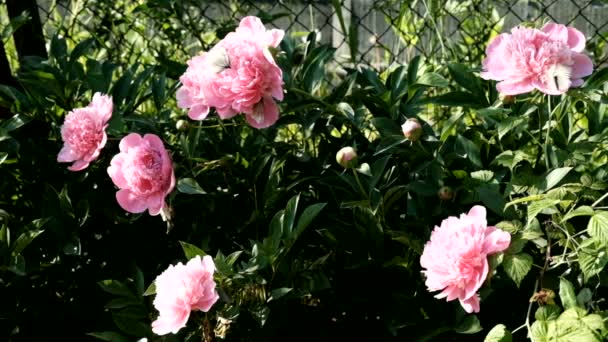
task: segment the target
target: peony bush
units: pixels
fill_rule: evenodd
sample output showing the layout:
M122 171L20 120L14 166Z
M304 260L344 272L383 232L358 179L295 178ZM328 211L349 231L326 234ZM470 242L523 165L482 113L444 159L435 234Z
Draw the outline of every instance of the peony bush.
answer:
M606 104L608 73L585 52L586 37L577 29L556 23L513 28L489 41L484 59L467 65L414 58L379 72L362 66L344 65L335 73L334 48L319 44L314 31L302 40L264 24L261 18L247 15L207 47L171 69L155 65L118 65L96 59L103 47L86 41L68 49L68 42L57 35L51 42L49 60L26 59L18 73L19 87L2 86L0 103L15 115L0 124L0 172L4 181L0 199L0 261L2 335L11 340L47 339L125 341L289 341L293 340L414 341L604 341L608 336L605 295L608 236Z

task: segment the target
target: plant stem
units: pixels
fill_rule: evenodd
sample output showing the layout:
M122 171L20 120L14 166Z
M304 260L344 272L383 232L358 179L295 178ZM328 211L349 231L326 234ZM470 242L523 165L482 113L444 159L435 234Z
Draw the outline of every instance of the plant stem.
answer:
M358 172L353 168L352 170L357 183L359 187L361 192L365 197L369 202L369 197L367 193L364 189L364 188L361 183L358 174Z
M600 204L607 196L608 198L608 193L605 194L598 199L598 200L593 203L591 207L595 208L598 204Z
M544 142L544 150L543 148L545 155L545 163L548 171L550 168L550 164L548 152L548 145L551 126L552 114L551 102L551 98L549 94L547 96L548 118L546 124L547 125L546 134Z

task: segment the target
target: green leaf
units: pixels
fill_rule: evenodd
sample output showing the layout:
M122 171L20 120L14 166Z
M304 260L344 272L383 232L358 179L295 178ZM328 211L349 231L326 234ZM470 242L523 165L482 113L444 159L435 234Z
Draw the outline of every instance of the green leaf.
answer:
M484 185L476 187L475 190L479 196L484 205L497 214L502 215L506 204L502 194L497 190L498 186L492 186L488 184L484 184Z
M105 305L105 308L110 309L121 309L130 306L137 305L141 305L141 301L139 299L132 297L120 297L112 300Z
M558 318L561 312L561 308L559 306L552 304L547 304L549 305L544 305L539 307L535 313L535 319L539 321L543 321L554 320Z
M549 190L558 184L572 169L572 167L564 167L562 168L554 169L545 177L537 187L542 192Z
M336 105L337 112L342 114L350 120L354 122L355 120L355 113L353 109L348 103L344 102L341 102Z
M293 290L293 288L289 288L283 287L282 288L278 288L271 291L271 295L268 300L268 302L273 301L271 300L276 300L284 296Z
M464 152L470 161L476 166L481 168L483 166L481 161L480 154L480 149L478 145L474 143L470 140L459 134L456 139L456 149L460 152Z
M586 281L592 277L600 273L608 263L608 252L594 238L590 238L581 243L577 255L579 260L579 264L584 275Z
M572 218L580 216L593 216L595 212L593 208L589 206L580 206L566 214L562 219L561 221L562 223L567 221L571 219Z
M135 266L134 269L134 282L138 296L142 296L145 290L145 281L143 273L139 267Z
M10 246L10 231L5 222L0 229L0 242L3 242L6 247Z
M576 297L575 293L574 288L571 282L562 277L560 280L559 296L563 306L566 310L577 306Z
M574 307L565 311L555 320L538 320L532 324L531 334L533 342L541 341L562 342L598 342L603 341L607 331L606 327L601 316L596 314L587 315L587 311L578 307Z
M420 76L416 82L416 84L420 85L436 87L445 87L449 86L449 81L447 80L442 76L436 73L430 72L429 72Z
M197 256L201 256L202 257L206 255L207 255L203 250L196 246L187 242L179 241L180 244L184 252L186 258L189 260Z
M505 255L502 266L507 275L516 283L517 287L519 287L522 281L531 269L533 264L533 258L526 253L519 253L521 254L509 255Z
M272 219L270 223L270 230L269 234L271 239L273 251L279 248L282 238L284 234L283 230L284 228L284 221L285 217L284 210L279 210Z
M485 93L482 88L479 78L472 73L468 69L464 64L454 63L447 66L451 75L458 84L472 93L478 98L485 98Z
M491 329L487 336L485 337L484 342L511 342L512 340L512 336L511 331L507 330L506 326L502 324L497 325Z
M326 205L328 203L318 203L308 206L303 212L299 218L298 222L294 231L291 238L295 241L302 233L312 222L318 215Z
M486 106L486 102L480 100L473 94L469 92L456 91L437 96L421 101L421 104L428 103L432 103L440 105L449 106L460 106L464 107L481 108Z
M156 294L156 287L155 282L152 282L142 295L144 296L148 296Z
M142 336L147 336L151 333L149 324L144 323L147 313L143 308L135 306L130 306L118 311L113 311L112 318L119 329L123 332L132 336L139 338Z
M288 202L284 214L283 225L283 229L282 234L284 238L290 236L293 229L295 223L298 205L300 196L296 195L291 198Z
M372 118L372 124L379 132L383 136L403 136L401 129L394 121L388 118L382 117Z
M460 334L474 334L482 330L482 327L479 320L476 315L472 314L471 315L467 315L463 320L455 329L456 332Z
M418 77L418 72L420 69L420 65L423 59L419 56L414 56L410 61L408 65L407 72L407 83L410 84L414 84L416 80Z
M530 224L534 218L544 210L548 208L552 207L561 202L560 200L548 199L540 199L542 200L535 201L529 204L528 207L527 220L528 224Z
M30 121L32 119L28 117L21 114L15 114L15 115L10 118L11 119L4 120L0 126L0 130L4 132L5 133L9 133L21 127Z
M207 194L193 178L183 178L178 181L177 188L179 192L187 194Z
M126 337L116 332L109 331L106 331L102 332L97 332L87 333L87 335L94 337L100 340L112 342L130 342L130 340Z
M578 306L582 308L588 307L587 306L587 304L591 302L593 298L593 292L588 288L583 288L578 294L576 298Z
M446 141L450 136L458 134L457 133L456 128L458 124L462 122L461 118L465 115L465 111L460 111L460 112L456 114L451 116L444 125L443 131L442 132L440 138L441 141Z
M491 181L494 177L494 173L492 171L486 170L478 170L480 171L475 171L470 174L472 179L478 180L482 182L487 182Z
M604 246L608 246L608 211L597 211L591 218L588 224L587 228L587 232Z
M119 296L128 297L135 297L133 292L124 284L122 282L115 280L109 279L98 282L98 284L102 289L104 291L111 294Z
M19 255L37 236L44 232L44 230L31 230L23 233L14 241L11 252L13 256Z

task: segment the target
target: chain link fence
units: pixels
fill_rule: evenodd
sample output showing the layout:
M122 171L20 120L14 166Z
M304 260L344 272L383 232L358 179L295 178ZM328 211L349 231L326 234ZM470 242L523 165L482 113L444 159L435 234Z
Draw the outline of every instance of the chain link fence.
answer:
M523 22L553 21L577 27L588 37L587 50L598 66L608 61L608 1L592 0L495 1L489 0L317 0L269 0L245 1L225 0L214 1L196 0L119 0L113 1L91 0L32 0L39 15L32 18L40 21L46 43L56 34L66 38L73 46L87 38L94 38L103 49L99 58L106 58L124 65L137 62L146 64L175 63L182 65L190 57L209 47L220 37L234 28L240 18L246 15L257 15L270 25L283 29L297 39L305 39L312 31L320 43L330 44L336 48L336 61L343 65L365 65L381 71L395 62L406 63L414 56L420 55L438 62L456 61L479 65L484 55L485 47L495 35ZM1 22L5 27L9 21L7 7L19 1L5 0L0 9ZM4 37L7 52L15 64L17 54L12 47L20 45Z

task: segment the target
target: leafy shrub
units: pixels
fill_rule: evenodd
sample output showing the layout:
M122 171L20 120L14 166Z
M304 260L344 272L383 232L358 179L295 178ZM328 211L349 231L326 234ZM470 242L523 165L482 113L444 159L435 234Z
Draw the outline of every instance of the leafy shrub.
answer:
M95 58L102 47L94 40L84 40L70 49L66 40L56 35L50 43L49 58L24 58L17 76L19 87L0 86L1 105L16 114L0 124L1 221L2 335L14 341L53 337L82 340L84 334L107 341L156 340L319 340L477 340L502 341L525 338L526 330L534 341L600 341L607 337L605 304L608 231L606 152L606 69L597 70L582 86L558 97L535 92L514 97L498 96L493 82L480 79L470 67L460 64L438 65L416 57L407 65L397 65L380 74L368 68L346 69L343 77L329 68L335 49L318 44L313 32L304 41L285 36L275 59L283 72L285 95L280 105L281 116L274 126L260 130L248 126L242 116L222 121L212 114L206 121L189 121L174 99L184 65L177 70L163 65L117 64ZM480 294L483 305L480 314L467 314L457 303L434 299L421 276L420 257L431 232L445 218L466 212L477 203L487 207L489 223L512 235L509 249L490 258L491 270ZM107 170L122 138L131 132L157 134L171 152L177 184L167 198L168 210L162 219L144 214L128 214L116 202L115 191ZM154 278L169 266L199 256L213 255L219 300L208 313L193 312L188 325L176 335L154 336L150 324L158 315L153 306ZM114 111L107 130L108 140L100 157L83 172L73 173L55 161L61 145L61 118L73 108L86 106L96 91L113 97ZM346 169L336 162L336 152L349 145L357 151L357 164ZM401 125L416 118L421 126L421 136L405 138Z

